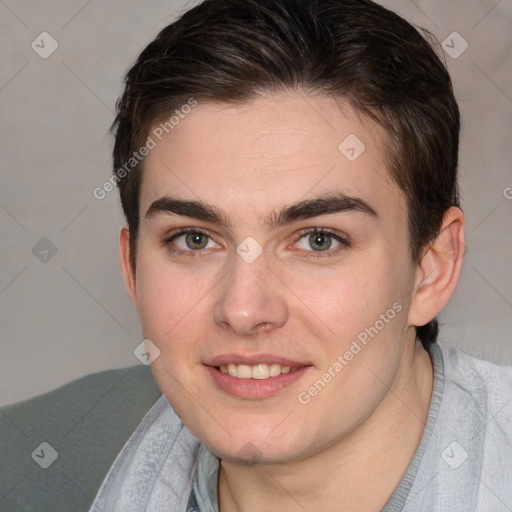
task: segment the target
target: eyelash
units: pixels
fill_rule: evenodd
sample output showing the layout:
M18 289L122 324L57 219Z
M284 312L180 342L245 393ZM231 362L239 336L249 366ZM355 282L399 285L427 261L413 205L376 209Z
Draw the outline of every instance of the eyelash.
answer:
M321 251L306 251L309 255L306 257L319 258L330 258L333 254L350 247L351 245L350 241L339 233L325 228L308 228L299 232L299 236L295 244L304 237L309 235L310 236L316 234L323 234L329 236L341 244L340 247L331 250Z
M324 228L306 228L308 229L301 230L297 239L294 243L296 243L306 236L316 234L321 234L328 235L341 244L341 246L333 250L319 251L305 251L310 254L306 257L319 258L331 257L333 252L337 252L351 246L350 241L337 232ZM203 250L190 250L186 251L172 247L171 244L175 239L180 237L180 236L192 233L197 234L201 234L211 239L212 238L207 231L201 228L184 228L174 232L163 240L163 244L171 254L177 253L184 254L191 257L195 257L202 256Z
M183 235L191 233L198 233L211 238L211 236L204 230L200 228L184 228L179 230L172 233L167 237L165 238L163 242L169 253L173 254L177 253L181 254L185 254L191 257L198 257L202 256L201 250L193 251L194 250L186 251L172 247L171 244L175 239Z

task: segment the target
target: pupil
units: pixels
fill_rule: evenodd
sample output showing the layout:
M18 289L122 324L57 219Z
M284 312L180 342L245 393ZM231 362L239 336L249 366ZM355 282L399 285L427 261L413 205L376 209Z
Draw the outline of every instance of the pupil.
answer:
M186 239L187 247L190 249L195 250L204 248L207 244L207 237L200 233L190 233L186 235Z
M331 240L329 236L330 235L326 235L319 233L310 236L310 243L312 247L322 251L322 250L326 250L330 248L331 244Z

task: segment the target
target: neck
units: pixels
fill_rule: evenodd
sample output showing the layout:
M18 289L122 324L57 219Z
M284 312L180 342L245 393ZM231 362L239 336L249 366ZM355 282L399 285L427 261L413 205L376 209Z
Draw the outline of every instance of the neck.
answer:
M290 512L303 512L309 510L365 512L381 510L389 499L406 471L418 447L429 410L433 381L433 372L430 356L421 346L409 342L410 349L405 351L400 370L395 381L379 406L363 424L349 435L325 450L303 460L285 464L242 466L221 460L219 479L219 512L250 512L276 510L286 510Z

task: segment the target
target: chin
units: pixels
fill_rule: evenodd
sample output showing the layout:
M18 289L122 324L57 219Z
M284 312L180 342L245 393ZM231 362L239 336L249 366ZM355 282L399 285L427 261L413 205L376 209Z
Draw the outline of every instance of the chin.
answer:
M284 429L277 435L276 425L283 421L281 417L278 421L261 421L258 426L248 428L247 423L251 419L247 418L239 422L233 422L226 431L217 425L214 432L210 427L207 431L200 432L196 430L193 434L213 453L222 459L238 464L249 465L260 463L275 463L288 462L298 457L298 448L304 441L304 435L299 436L289 429ZM302 443L297 442L302 438ZM232 437L229 432L233 433Z

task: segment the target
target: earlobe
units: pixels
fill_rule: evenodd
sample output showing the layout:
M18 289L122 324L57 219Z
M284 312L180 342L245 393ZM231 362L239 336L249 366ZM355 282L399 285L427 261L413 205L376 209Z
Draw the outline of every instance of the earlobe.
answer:
M465 235L464 231L465 219L463 212L458 207L451 207L445 212L441 229L438 235L425 252L417 268L415 287L412 296L411 307L409 313L409 325L416 326L421 326L426 324L440 312L448 302L456 287L460 274L465 251Z
M121 230L119 237L119 261L127 292L134 306L137 307L136 281L135 276L135 270L132 265L130 251L130 234L128 226L124 226Z

